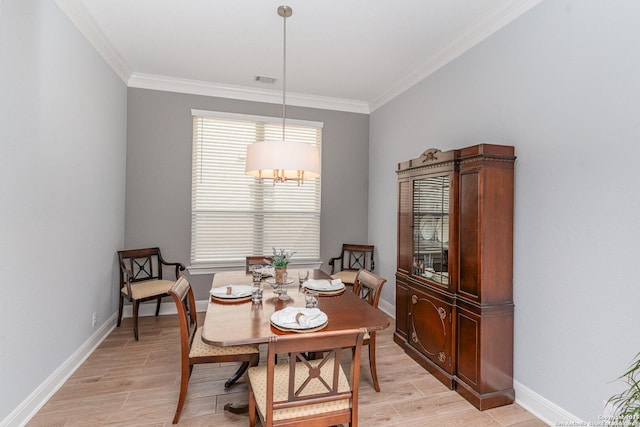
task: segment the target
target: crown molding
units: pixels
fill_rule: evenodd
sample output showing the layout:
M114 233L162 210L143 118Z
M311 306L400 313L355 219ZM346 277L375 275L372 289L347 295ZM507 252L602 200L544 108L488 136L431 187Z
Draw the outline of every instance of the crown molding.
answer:
M368 103L364 101L291 93L287 92L287 105L368 114L381 107L449 63L544 0L519 0L504 5L470 28L423 64L414 72L408 75ZM230 85L132 72L127 64L104 36L95 23L78 0L55 0L56 4L125 83L130 87L251 101L278 104L282 103L282 93L277 91Z
M166 76L137 73L133 72L127 83L129 87L182 93L217 97L258 102L282 104L282 92L240 86L220 84L203 81L175 78ZM286 105L368 114L369 108L367 102L286 92Z
M517 2L505 4L476 24L468 29L451 43L439 51L415 71L404 78L377 97L369 103L370 111L374 111L437 71L511 22L544 0L521 0Z
M127 64L107 40L86 11L82 4L76 0L54 0L57 5L108 64L121 79L125 83L127 82L131 73Z

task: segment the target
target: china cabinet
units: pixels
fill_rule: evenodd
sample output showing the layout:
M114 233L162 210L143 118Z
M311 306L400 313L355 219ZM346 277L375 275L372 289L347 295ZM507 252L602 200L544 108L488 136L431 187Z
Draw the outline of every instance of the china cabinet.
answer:
M436 149L426 150L421 157L398 164L398 252L396 280L396 330L393 338L413 358L442 382L459 393L481 410L512 403L514 398L512 374L513 368L513 321L512 278L514 166L514 147L486 144L443 152Z

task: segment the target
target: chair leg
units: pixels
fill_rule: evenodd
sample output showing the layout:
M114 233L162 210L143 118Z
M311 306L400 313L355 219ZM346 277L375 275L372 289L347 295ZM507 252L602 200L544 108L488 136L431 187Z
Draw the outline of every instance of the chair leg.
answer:
M122 295L120 295L119 300L119 306L117 323L117 327L120 327L123 313L123 299Z
M255 427L256 421L256 404L255 397L250 384L249 383L248 397L249 397L248 401L249 409L249 426L251 427Z
M133 304L133 313L134 329L134 333L135 341L139 341L138 332L138 314L139 304L140 304L138 300L134 300L132 306Z
M377 375L375 356L375 343L376 341L375 336L375 332L370 332L369 349L369 363L375 391L380 392L380 388Z
M158 316L159 314L161 303L162 296L157 299L157 304L156 309L155 316Z
M177 424L179 420L186 398L187 391L189 382L193 367L193 365L187 365L185 362L182 367L181 378L180 391L178 403L172 424Z

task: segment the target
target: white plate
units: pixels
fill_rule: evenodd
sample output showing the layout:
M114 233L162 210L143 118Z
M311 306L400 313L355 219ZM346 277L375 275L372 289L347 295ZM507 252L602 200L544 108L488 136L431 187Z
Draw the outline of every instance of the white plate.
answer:
M313 290L318 291L338 291L344 289L345 285L340 280L339 284L334 284L327 280L315 280L311 279L303 283L303 287Z
M448 243L449 237L449 218L448 216L444 216L440 222L439 220L438 231L437 229L438 236L438 240L439 240L444 243Z
M232 299L243 298L251 295L252 291L251 286L245 285L229 285L211 289L210 294L215 297L221 299ZM231 287L231 292L229 295L227 292L227 287Z
M270 320L275 325L283 328L295 330L300 330L316 328L325 324L328 320L328 316L323 312L317 308L290 307L290 306L273 313ZM298 313L301 313L309 319L309 324L304 326L300 324L295 320Z
M419 229L422 239L427 240L433 240L436 235L438 227L438 218L429 217L423 218L420 222Z
M267 284L275 285L276 281L275 282L275 278L271 277L266 279L265 278L265 282L269 283ZM291 278L287 278L286 283L287 284L292 284L297 279Z

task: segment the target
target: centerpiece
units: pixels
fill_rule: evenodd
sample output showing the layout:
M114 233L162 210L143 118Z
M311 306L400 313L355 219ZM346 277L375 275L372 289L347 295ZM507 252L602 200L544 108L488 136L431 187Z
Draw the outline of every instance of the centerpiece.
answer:
M286 270L291 258L296 252L288 252L284 249L277 250L273 246L273 259L270 264L274 268L275 272L275 282L280 284L285 282L285 277Z

